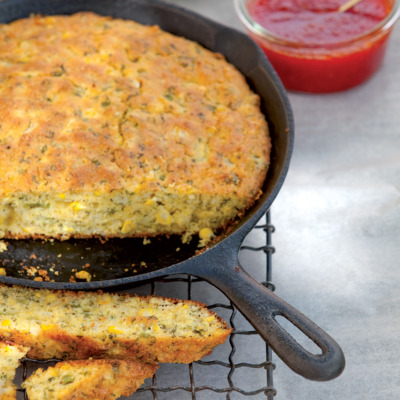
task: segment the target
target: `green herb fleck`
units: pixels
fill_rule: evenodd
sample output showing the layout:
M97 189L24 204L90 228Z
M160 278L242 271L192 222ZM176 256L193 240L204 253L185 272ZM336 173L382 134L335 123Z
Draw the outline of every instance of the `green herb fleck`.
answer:
M74 382L74 377L70 375L64 375L61 380L61 384L65 384L63 385L69 384L73 382Z
M47 203L48 204L44 203L31 203L27 204L27 207L31 209L36 208L48 208L51 206Z
M61 65L59 70L54 71L52 74L53 76L58 77L62 76L63 75L67 72L66 71L63 65Z

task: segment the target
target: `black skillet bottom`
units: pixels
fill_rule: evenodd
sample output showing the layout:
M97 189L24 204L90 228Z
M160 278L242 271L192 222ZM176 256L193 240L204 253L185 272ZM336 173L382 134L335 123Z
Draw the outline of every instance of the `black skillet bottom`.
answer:
M111 280L150 272L185 260L196 254L199 250L197 238L193 238L189 243L183 244L180 236L172 236L168 238L153 238L146 240L141 238L113 239L103 242L97 239L80 239L64 241L18 240L4 240L7 249L0 253L0 268L4 268L8 276L18 278L62 282L76 282L88 280L95 281ZM79 279L80 274L76 275L80 270L86 273Z

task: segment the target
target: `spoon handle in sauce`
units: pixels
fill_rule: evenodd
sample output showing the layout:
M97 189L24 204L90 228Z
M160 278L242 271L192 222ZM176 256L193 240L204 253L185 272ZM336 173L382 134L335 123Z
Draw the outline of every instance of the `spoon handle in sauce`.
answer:
M341 5L338 9L339 12L345 12L363 0L348 0L348 1Z

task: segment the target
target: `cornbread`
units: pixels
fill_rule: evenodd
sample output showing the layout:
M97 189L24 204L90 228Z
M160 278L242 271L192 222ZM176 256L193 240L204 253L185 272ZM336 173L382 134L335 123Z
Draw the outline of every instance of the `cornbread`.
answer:
M146 378L152 377L158 367L154 365L142 364L127 360L80 360L78 361L67 361L57 363L54 367L50 367L46 370L39 368L29 377L22 384L22 388L26 389L29 400L86 400L90 399L99 400L109 400L116 399L121 396L129 396L135 392L143 383Z
M0 400L15 400L17 388L13 382L15 376L16 370L20 364L20 360L25 356L29 349L10 342L0 342Z
M0 340L11 340L30 349L28 356L35 359L86 359L90 357L116 359L129 359L146 363L189 363L210 354L214 347L224 342L231 331L221 319L202 304L195 302L151 296L144 297L97 292L52 291L45 289L36 289L14 286L0 285Z
M204 244L247 209L260 195L269 164L270 142L267 123L260 109L260 99L249 87L243 75L221 55L211 52L195 42L163 31L158 26L146 26L132 21L100 16L92 13L83 12L68 16L34 16L0 26L0 237L10 238L133 237L178 234L185 240L197 233Z

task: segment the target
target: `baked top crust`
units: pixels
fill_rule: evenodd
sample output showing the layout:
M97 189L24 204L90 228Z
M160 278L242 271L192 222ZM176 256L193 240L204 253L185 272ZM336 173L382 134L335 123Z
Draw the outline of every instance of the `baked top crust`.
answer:
M195 192L247 198L250 204L258 196L269 165L270 142L267 123L259 108L260 98L251 91L241 73L220 55L209 51L196 43L163 31L158 26L145 26L132 21L116 19L83 12L68 16L35 16L0 26L0 196L21 192L37 193L48 192L60 193L81 191L107 193L122 189L131 192L159 190L185 194Z

